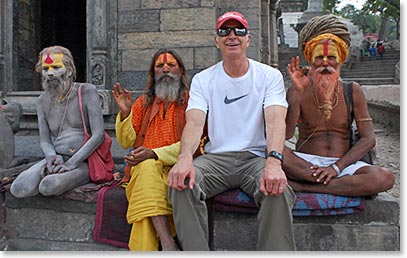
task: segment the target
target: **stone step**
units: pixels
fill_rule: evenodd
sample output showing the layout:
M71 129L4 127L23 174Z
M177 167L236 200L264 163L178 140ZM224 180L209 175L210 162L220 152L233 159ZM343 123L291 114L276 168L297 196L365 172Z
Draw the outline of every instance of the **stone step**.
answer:
M341 76L344 77L362 77L360 78L367 77L378 77L379 74L381 78L382 77L390 77L394 78L395 73L395 69L379 69L375 72L369 71L351 71L347 70L341 71ZM364 75L370 75L368 76L362 76Z
M395 82L394 78L342 78L343 80L348 81L355 81L362 86L377 86L385 84L394 84Z
M399 204L394 198L386 193L380 193L376 199L366 201L365 205L366 209L363 213L357 214L333 216L305 217L294 217L294 235L298 251L395 251L400 250L399 226ZM245 251L253 251L257 242L257 214L251 214L220 212L217 212L214 216L214 240L213 249L220 251L226 250Z
M1 250L16 251L102 251L125 250L119 248L97 243L93 239L93 227L95 212L95 201L93 196L89 201L72 200L65 197L47 197L39 196L22 199L17 199L7 192L1 194L4 200L3 207L5 215L4 224L0 224L1 228L5 233L0 244ZM400 250L400 230L399 225L400 213L399 202L386 193L380 193L378 197L372 200L365 200L365 210L361 213L348 215L328 216L294 217L294 234L298 251L395 251ZM213 218L213 232L212 249L219 251L254 251L257 240L257 214L253 214L222 212L215 212Z

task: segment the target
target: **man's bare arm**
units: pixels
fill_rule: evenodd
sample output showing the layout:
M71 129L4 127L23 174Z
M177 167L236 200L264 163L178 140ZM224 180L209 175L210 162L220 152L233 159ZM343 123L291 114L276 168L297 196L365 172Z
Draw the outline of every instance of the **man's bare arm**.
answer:
M285 120L287 109L282 106L274 105L266 108L265 111L266 131L267 153L274 150L280 153L282 153L284 147L285 139L285 135L286 129ZM260 181L260 190L266 195L277 195L283 193L286 187L287 181L286 175L282 169L281 161L275 158L271 157L266 159L265 167Z
M186 114L186 124L184 128L181 140L181 147L180 156L190 156L192 157L198 147L200 143L201 137L205 123L206 118L206 114L202 111L197 109L191 109Z

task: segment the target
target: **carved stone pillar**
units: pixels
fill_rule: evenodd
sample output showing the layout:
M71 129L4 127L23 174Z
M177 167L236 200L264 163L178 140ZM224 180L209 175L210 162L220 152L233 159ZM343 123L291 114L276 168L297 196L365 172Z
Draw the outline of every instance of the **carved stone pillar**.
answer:
M260 62L267 64L270 64L270 49L271 51L270 42L270 30L269 28L271 24L270 23L270 16L269 18L270 10L269 12L270 6L270 0L261 0L260 3L260 44L259 49L260 53L259 54Z
M0 0L0 98L4 97L5 94L13 89L13 82L14 84L13 76L12 53L12 30L13 4L13 0Z
M270 0L270 15L269 13L270 21L269 31L270 37L270 65L274 67L278 67L278 44L277 40L278 36L277 25L277 1L279 0Z
M103 114L111 114L115 112L112 101L110 91L117 80L117 23L117 0L110 1L100 0L87 0L87 69L86 73L87 81L93 84L98 88L103 108Z
M116 27L117 15L117 0L112 1L96 0L87 0L87 49L87 81L95 84L98 89L111 89L113 84L117 79L117 55L116 51L117 47L117 31Z

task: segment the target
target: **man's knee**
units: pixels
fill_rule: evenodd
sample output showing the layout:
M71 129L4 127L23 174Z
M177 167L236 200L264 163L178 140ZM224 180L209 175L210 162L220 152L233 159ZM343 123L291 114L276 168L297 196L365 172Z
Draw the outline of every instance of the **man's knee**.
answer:
M12 184L10 188L10 192L14 197L19 198L23 198L28 197L32 195L32 191L31 187L30 187L20 180L18 180L16 179Z
M56 176L49 176L51 175L47 176L40 182L38 189L41 194L45 196L57 195L60 190L61 187L60 186L62 182L60 182Z
M380 190L380 191L384 191L388 190L392 188L395 182L395 177L392 171L388 169L383 167L373 166L366 166L359 169L357 170L354 175L369 174L370 180L369 178L369 182L373 185L379 186Z
M381 167L377 167L378 168L378 172L377 170L376 174L379 178L377 180L382 183L384 188L387 190L392 188L395 182L395 177L393 173L389 169Z

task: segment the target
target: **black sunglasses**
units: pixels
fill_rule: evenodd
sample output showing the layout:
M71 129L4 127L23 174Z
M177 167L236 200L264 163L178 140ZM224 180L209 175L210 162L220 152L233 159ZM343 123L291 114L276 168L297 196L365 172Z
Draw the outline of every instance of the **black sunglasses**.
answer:
M235 35L238 36L243 36L247 35L248 32L246 28L228 27L224 28L219 28L217 31L217 35L221 37L224 37L229 35L232 30L233 30Z

